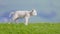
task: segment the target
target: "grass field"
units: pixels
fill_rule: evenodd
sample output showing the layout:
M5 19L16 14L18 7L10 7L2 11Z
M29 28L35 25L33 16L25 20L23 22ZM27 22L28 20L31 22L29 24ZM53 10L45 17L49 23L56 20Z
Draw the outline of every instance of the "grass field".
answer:
M22 23L18 24L9 24L5 23L7 24L0 24L0 34L60 34L60 23L29 23L29 25L27 26Z

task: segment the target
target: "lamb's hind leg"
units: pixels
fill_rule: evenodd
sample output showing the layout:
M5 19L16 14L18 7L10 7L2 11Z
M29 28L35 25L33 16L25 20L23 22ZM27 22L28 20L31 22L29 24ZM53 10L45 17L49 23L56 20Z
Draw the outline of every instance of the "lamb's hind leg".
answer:
M16 19L13 19L13 23L14 22L18 24L17 20L18 22L18 18L14 18Z
M13 16L12 18L13 22L17 23L18 17L19 16Z

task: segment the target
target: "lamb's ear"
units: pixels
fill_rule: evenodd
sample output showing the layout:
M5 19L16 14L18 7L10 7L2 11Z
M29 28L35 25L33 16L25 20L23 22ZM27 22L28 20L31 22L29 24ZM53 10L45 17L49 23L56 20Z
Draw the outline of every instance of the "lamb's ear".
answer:
M33 9L32 12L34 11Z

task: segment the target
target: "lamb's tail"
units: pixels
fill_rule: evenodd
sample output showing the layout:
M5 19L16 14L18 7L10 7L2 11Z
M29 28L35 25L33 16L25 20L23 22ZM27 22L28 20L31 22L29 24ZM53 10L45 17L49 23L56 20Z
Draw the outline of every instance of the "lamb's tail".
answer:
M10 17L15 13L13 12L11 12L9 16Z

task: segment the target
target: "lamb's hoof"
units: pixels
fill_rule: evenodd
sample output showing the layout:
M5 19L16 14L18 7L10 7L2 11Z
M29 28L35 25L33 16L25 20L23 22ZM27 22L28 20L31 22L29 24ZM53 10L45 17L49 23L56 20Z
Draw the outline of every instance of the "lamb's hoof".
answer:
M27 25L29 24L24 24Z
M9 22L8 24L10 24Z
M20 23L15 23L18 24Z

